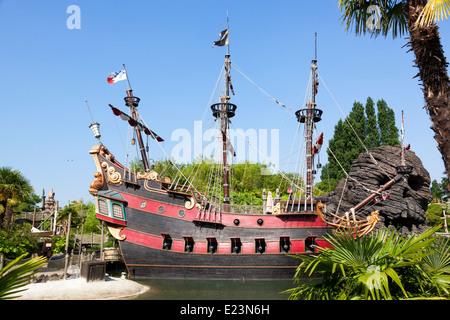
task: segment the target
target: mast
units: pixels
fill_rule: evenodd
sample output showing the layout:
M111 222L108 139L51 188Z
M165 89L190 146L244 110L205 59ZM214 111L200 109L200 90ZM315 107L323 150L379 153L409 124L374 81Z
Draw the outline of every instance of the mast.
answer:
M211 107L213 115L216 119L220 119L220 124L222 139L222 149L223 155L222 159L223 167L223 192L224 196L223 201L224 204L230 204L229 181L229 177L228 154L229 149L228 146L228 129L229 119L235 115L236 105L230 103L230 88L233 93L233 89L230 78L230 72L231 66L230 55L228 52L225 56L224 68L225 72L225 93L220 97L221 101L220 103L214 104Z
M126 90L127 96L124 98L126 106L130 107L130 111L132 118L136 121L138 121L137 112L137 108L140 101L140 98L136 97L132 95L132 89L130 88ZM150 170L148 161L145 149L141 132L138 127L137 124L134 128L139 146L141 155L145 170L147 172Z
M313 172L313 142L312 140L315 123L321 121L322 110L316 108L316 98L318 82L317 67L317 32L315 35L315 57L312 61L311 66L311 76L312 82L311 91L311 99L306 104L306 108L299 110L295 113L298 121L305 124L306 161L306 186L305 195L304 210L307 211L308 201L310 204L310 210L314 212L313 205L313 183L315 170Z

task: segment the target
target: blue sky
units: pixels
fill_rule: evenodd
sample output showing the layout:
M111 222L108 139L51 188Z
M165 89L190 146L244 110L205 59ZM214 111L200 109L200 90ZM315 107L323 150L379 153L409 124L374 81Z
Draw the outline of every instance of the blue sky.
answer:
M223 63L225 48L211 46L221 30L226 29L226 12L229 11L231 60L252 80L274 97L296 110L301 108L309 76L310 64L314 54L314 32L318 33L318 59L319 73L346 115L356 100L365 103L368 95L375 100L384 99L395 112L399 129L401 110L405 110L407 143L411 143L412 149L420 158L433 179L441 180L444 166L430 127L431 123L423 107L424 102L418 79L411 79L419 71L412 66L414 57L405 46L406 39L358 37L345 31L335 1L297 1L291 0L269 1L208 1L204 0L140 1L24 1L2 0L0 4L0 46L2 109L0 166L10 166L21 171L30 181L38 195L53 188L62 206L69 200L92 200L88 190L96 169L88 150L97 143L88 127L91 122L84 100L89 102L94 120L101 124L102 141L123 163L125 153L120 137L126 138L126 124L114 117L108 106L109 102L125 111L124 101L126 81L108 85L106 78L110 72L118 71L126 64L134 94L141 98L140 112L149 126L166 140L163 145L169 154L175 143L170 139L175 129L194 130L194 121L201 121ZM290 113L266 97L236 71L232 71L232 79L236 94L231 101L239 106L233 124L242 129L279 129L280 159L290 152L297 123ZM318 107L324 110L323 121L318 124L319 130L324 131L326 141L332 136L335 123L343 116L322 83L319 87ZM71 4L79 6L81 14L81 29L68 29L66 23L70 15L66 11ZM442 45L448 59L450 51L450 21L439 22ZM152 144L152 158L159 159L164 156L158 146ZM212 120L208 109L203 128ZM327 156L322 149L322 163Z

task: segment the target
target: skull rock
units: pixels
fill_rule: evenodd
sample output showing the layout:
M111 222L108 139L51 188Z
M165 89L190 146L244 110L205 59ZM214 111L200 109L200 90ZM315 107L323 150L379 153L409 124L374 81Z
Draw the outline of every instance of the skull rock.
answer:
M356 219L363 219L378 209L380 221L377 225L377 228L384 226L396 228L407 234L417 234L426 229L425 220L425 213L432 198L430 190L430 175L413 151L407 150L405 154L405 163L413 167L412 172L405 175L387 190L370 202L356 213ZM367 153L360 154L358 158L351 166L348 178L341 180L335 190L316 198L327 205L327 210L341 215L352 207L356 205L397 175L396 167L401 163L401 148L397 146L383 146L372 149Z

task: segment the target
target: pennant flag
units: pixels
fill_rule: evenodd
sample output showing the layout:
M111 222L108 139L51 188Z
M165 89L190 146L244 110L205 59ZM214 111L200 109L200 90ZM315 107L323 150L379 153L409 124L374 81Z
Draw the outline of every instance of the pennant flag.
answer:
M228 37L228 29L224 29L220 34L220 39L218 41L214 41L214 45L211 47L218 46L225 46L229 44Z
M318 139L317 140L317 141L313 147L313 155L317 154L320 150L323 143L323 133L321 133Z
M125 69L117 72L110 73L107 78L107 82L110 83L115 83L115 82L127 79L127 77Z

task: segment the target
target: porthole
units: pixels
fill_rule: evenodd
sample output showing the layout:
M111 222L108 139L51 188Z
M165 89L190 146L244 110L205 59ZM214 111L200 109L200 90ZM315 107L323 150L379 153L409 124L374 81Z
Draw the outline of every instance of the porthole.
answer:
M166 208L162 205L158 207L158 212L160 213L164 213L165 209Z
M146 201L142 201L140 204L140 208L145 208L147 204Z
M238 226L240 223L239 219L236 219L233 221L234 225Z
M263 219L258 219L257 222L258 225L261 226L265 223L264 222Z
M178 212L178 216L180 217L184 217L185 215L185 210L181 210Z

